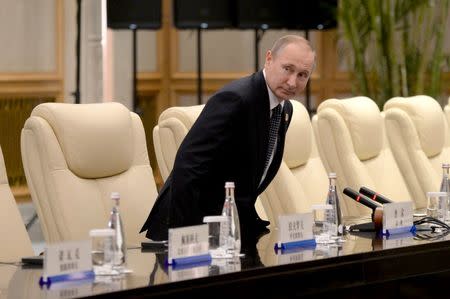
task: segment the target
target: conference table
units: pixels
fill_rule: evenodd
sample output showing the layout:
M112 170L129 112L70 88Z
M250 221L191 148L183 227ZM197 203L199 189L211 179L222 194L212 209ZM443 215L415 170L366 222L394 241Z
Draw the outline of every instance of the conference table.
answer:
M127 267L133 272L120 276L98 277L93 281L72 282L52 285L48 288L39 286L38 282L42 272L41 268L4 264L0 265L0 298L68 298L87 297L110 298L190 298L198 297L263 298L322 297L327 296L353 298L408 297L429 297L447 293L450 285L450 235L421 232L418 236L411 233L393 236L378 236L373 233L348 233L343 236L344 242L328 245L318 244L314 247L299 248L285 252L275 251L274 246L278 236L274 230L244 249L246 256L229 259L213 259L210 263L194 265L180 269L164 266L165 252L142 251L139 247L129 248L127 252Z

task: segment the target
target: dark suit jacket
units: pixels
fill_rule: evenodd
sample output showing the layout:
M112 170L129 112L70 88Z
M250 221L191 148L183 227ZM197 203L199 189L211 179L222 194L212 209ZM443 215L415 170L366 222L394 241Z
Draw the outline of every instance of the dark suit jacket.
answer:
M154 240L167 239L168 228L201 224L204 216L221 214L225 197L224 184L228 181L235 182L235 195L241 226L241 235L257 230L261 222L254 208L254 204L258 195L263 192L278 171L282 158L286 131L292 115L292 104L285 100L280 127L277 149L264 181L260 184L263 173L267 150L270 113L270 108L268 92L262 71L249 76L232 82L212 96L181 144L176 156L173 170L162 188L153 208L141 231L149 230L146 236Z

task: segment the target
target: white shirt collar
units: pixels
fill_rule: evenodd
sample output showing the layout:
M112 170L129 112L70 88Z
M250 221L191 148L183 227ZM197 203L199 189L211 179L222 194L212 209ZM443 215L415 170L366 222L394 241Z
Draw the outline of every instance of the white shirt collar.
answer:
M267 86L267 81L265 80L266 81L266 85L268 90L269 97L270 109L271 110L277 106L279 104L281 104L282 109L284 106L284 100L280 102L276 96L272 91L268 85ZM266 79L265 69L263 69L264 80L265 79Z

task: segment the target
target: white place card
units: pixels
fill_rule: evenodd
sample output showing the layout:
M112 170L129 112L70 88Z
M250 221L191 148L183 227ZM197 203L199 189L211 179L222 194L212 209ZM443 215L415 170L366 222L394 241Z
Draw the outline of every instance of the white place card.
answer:
M304 241L309 240L314 240L313 231L313 217L312 213L299 213L301 214L281 215L278 218L278 248L282 248L282 244Z
M41 284L49 284L57 282L65 282L73 280L82 280L92 278L94 277L94 273L92 269L91 244L90 240L84 241L56 243L47 245L44 252L44 262L43 275L40 281Z
M173 264L174 260L185 260L188 264L189 260L192 262L204 261L203 257L210 257L208 250L209 249L208 230L208 225L206 224L169 229L168 258L168 264ZM196 261L196 257L201 259Z
M409 231L413 226L413 206L411 200L406 202L402 202L390 203L383 204L383 222L382 233L387 234L404 233Z

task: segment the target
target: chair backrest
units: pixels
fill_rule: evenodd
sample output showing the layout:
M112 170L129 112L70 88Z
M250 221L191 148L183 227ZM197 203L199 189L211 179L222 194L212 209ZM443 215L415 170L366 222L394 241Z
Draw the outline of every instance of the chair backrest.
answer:
M0 149L0 245L0 262L19 262L21 257L34 255L30 239L26 230L15 200L9 186L4 160L1 148Z
M153 134L155 152L161 175L164 181L166 180L172 170L174 163L177 151L183 140L194 123L200 114L205 105L196 105L194 106L183 106L171 107L162 112L158 120L158 125L154 127ZM267 214L262 205L260 200L256 200L255 207L259 216L265 219L267 218Z
M447 104L443 107L445 108L443 109L446 121L448 130L450 131L450 98L449 96ZM450 137L447 136L446 141L446 146L450 146Z
M112 205L110 194L115 191L121 194L120 209L128 245L137 245L146 237L138 234L145 221L157 195L157 191L148 156L144 129L140 118L119 103L78 104L46 103L37 106L32 112L25 124L21 136L21 147L23 163L29 189L40 220L44 236L47 242L87 239L89 229L106 227Z
M194 105L196 106L176 107L171 107L162 112L158 120L158 124L153 128L153 135L155 151L156 156L161 175L164 181L167 179L173 167L175 159L176 153L183 140L203 109L204 105Z
M384 106L384 111L386 119L386 127L389 140L395 158L417 205L416 208L425 208L427 204L426 192L431 191L439 191L442 175L442 163L450 163L450 149L448 145L448 127L441 107L437 101L428 96L421 95L410 97L395 97L386 102Z
M366 97L354 97L346 99L330 99L323 102L319 105L317 115L314 116L312 121L322 159L327 170L331 172L336 172L338 190L342 191L346 186L358 190L363 185L379 192L396 201L412 200L405 182L395 161L386 138L383 116L374 102ZM345 216L362 216L372 213L369 209L357 203L341 193L342 211Z
M272 182L267 188L264 193L260 195L265 210L272 212L268 216L270 221L276 221L279 215L306 212L311 211L311 205L316 204L324 204L328 190L328 182L327 173L319 155L308 112L300 102L292 100L291 102L293 106L293 113L291 121L286 137L283 161L277 174Z

